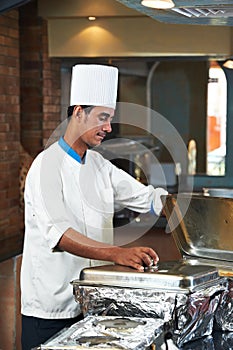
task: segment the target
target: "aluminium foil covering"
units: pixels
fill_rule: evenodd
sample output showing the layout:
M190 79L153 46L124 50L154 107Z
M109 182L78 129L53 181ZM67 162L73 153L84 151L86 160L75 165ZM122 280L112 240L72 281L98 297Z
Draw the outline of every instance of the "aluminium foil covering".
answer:
M233 332L224 332L214 331L212 335L204 337L200 339L186 343L181 349L182 350L233 350Z
M112 316L148 318L159 319L166 323L167 331L172 334L176 345L180 347L187 342L198 339L211 334L213 330L214 316L217 307L222 294L226 289L227 283L224 279L213 285L193 293L187 294L168 291L158 291L151 289L127 288L100 286L90 286L78 284L74 284L74 292L75 300L81 304L82 310L85 316Z
M224 291L221 295L220 299L219 304L215 313L215 327L217 330L233 332L233 279L229 277L228 281L228 285L227 290Z
M53 338L40 346L40 350L51 350L70 349L74 350L83 349L96 349L117 350L121 349L126 350L142 350L149 349L150 345L153 344L156 339L162 331L163 327L164 321L159 319L130 317L125 318L121 317L107 317L89 316L76 323Z
M216 268L209 266L193 265L183 259L182 261L163 262L142 272L124 266L114 265L106 265L83 269L80 275L80 279L72 281L74 292L75 300L80 303L84 315L121 316L130 317L134 316L141 317L149 317L164 320L168 324L177 345L180 346L186 342L211 334L213 329L214 313L218 305L221 293L226 289L226 278L220 278Z

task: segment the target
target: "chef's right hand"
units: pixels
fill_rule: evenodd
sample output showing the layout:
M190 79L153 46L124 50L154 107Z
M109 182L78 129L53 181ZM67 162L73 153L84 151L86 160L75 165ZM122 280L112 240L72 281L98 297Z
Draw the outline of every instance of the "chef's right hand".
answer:
M118 264L131 267L136 269L140 271L144 271L144 266L147 266L156 265L159 260L159 258L157 254L152 248L146 247L133 247L127 248L121 247L117 247L115 254L114 253L113 261Z

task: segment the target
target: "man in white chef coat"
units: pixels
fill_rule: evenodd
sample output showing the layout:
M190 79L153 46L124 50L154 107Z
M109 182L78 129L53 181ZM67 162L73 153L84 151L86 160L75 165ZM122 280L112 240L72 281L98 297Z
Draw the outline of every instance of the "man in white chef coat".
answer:
M143 271L143 265L150 265L152 259L155 263L159 260L156 252L148 247L140 247L124 248L113 245L113 226L114 202L137 212L149 212L152 206L158 216L162 208L160 196L168 193L160 188L155 189L151 186L145 186L101 156L98 152L90 149L100 144L111 130L111 122L114 115L117 95L118 73L117 67L89 64L73 66L71 89L71 101L69 109L69 121L64 136L47 148L36 157L27 175L25 187L25 236L21 274L22 350L28 350L41 344L63 328L79 320L81 312L79 304L73 298L70 282L78 277L81 270L86 267L100 264L107 261L131 267Z

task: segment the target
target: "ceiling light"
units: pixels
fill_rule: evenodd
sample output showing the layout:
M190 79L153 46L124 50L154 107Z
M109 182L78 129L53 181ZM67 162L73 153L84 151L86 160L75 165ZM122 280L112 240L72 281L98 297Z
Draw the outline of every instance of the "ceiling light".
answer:
M88 19L90 21L95 21L96 19L96 17L94 16L89 16Z
M166 9L173 8L175 5L173 1L171 0L142 0L141 3L144 6L157 9Z
M224 62L223 66L226 68L231 69L233 69L233 60L226 60L228 61Z

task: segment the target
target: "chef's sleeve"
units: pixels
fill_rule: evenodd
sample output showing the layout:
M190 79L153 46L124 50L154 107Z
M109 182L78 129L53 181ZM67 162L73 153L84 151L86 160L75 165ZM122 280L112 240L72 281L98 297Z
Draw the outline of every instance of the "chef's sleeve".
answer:
M161 200L161 196L168 194L167 190L162 188L155 188L151 185L146 186L138 181L129 174L113 165L111 167L111 178L114 190L115 201L122 206L134 211L144 213L149 212L152 208L156 215L160 215L163 205Z

